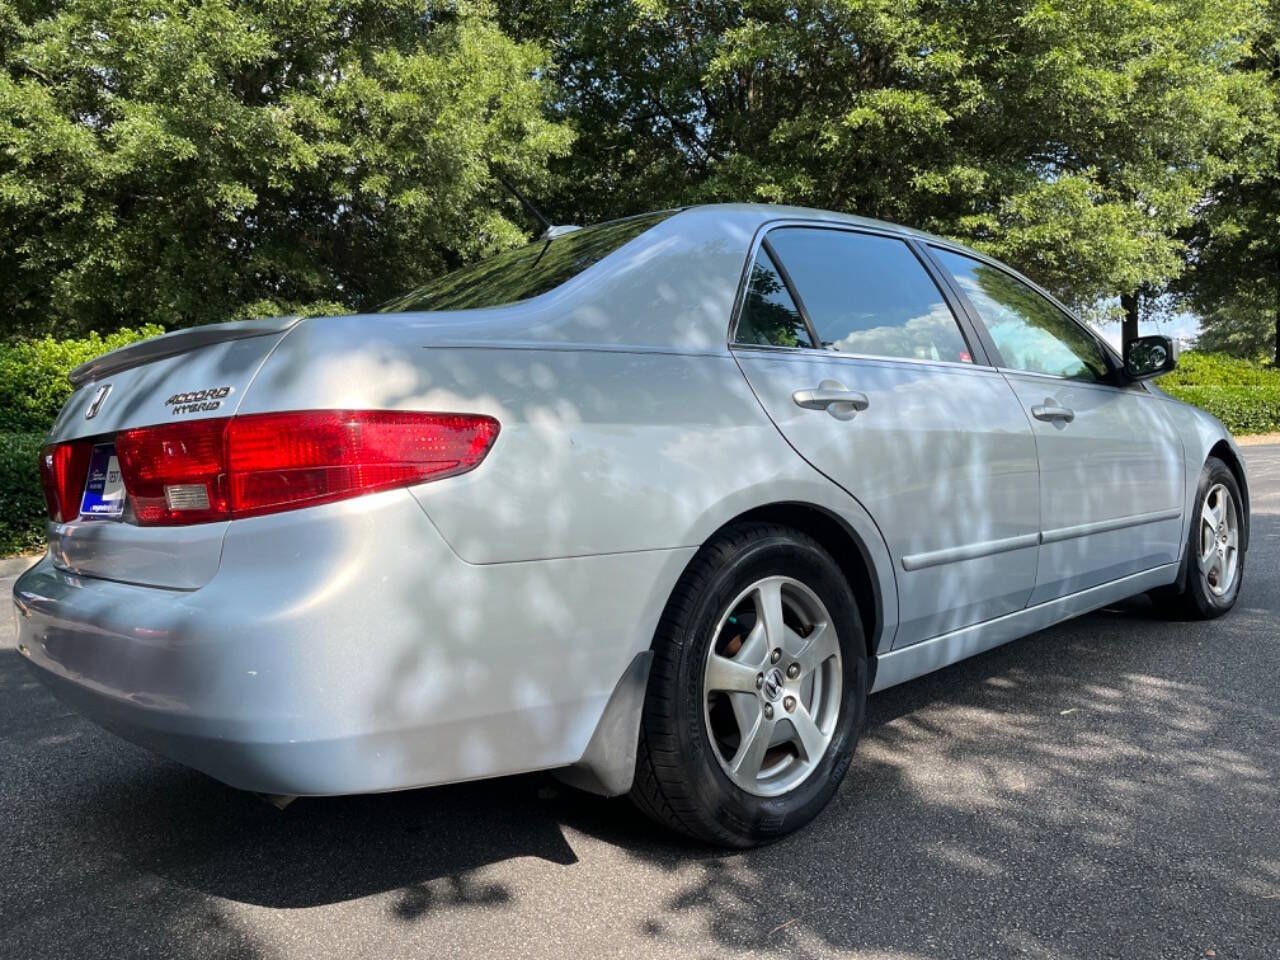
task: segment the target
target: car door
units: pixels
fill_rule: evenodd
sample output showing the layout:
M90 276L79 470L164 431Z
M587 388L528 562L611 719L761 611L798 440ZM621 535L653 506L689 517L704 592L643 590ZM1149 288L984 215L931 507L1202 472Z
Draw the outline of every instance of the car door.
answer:
M993 263L946 248L932 247L930 251L945 268L988 335L998 366L1017 394L1036 435L1040 467L1041 549L1033 605L1178 560L1182 530L1184 469L1181 443L1158 398L1139 384L1122 384L1115 375L1115 363L1094 335L1042 293Z
M878 524L894 561L900 612L895 648L1023 608L1033 590L1038 549L1038 483L1034 437L1015 396L961 322L916 247L901 236L824 225L784 224L772 227L758 245L739 308L732 349L746 377L771 418L799 454L856 498Z

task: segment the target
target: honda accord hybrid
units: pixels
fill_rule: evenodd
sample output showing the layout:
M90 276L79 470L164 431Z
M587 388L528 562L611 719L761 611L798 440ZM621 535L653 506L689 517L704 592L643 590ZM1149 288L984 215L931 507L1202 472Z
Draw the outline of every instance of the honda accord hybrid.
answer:
M933 235L853 216L773 205L719 205L660 212L579 229L556 227L538 241L443 275L372 314L245 321L179 331L103 355L72 372L74 389L40 456L48 510L48 553L15 584L20 653L55 694L105 728L240 789L283 796L381 792L545 769L599 795L629 794L655 820L702 841L740 847L776 839L816 816L840 784L856 745L868 695L1066 619L1143 592L1171 616L1211 618L1230 610L1241 586L1249 532L1248 484L1241 455L1220 421L1161 392L1151 380L1177 363L1172 341L1143 336L1119 354L1036 284L991 258Z

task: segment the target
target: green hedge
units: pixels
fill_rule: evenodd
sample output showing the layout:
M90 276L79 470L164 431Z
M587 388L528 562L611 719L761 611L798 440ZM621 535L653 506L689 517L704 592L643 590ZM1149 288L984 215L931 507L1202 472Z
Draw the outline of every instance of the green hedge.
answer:
M38 473L38 456L44 437L43 433L0 432L0 555L25 552L39 548L43 542L46 511Z
M163 327L150 325L135 329L123 329L103 337L94 332L81 339L58 340L51 337L0 344L0 432L46 432L72 391L67 375L74 367L127 344L163 333Z
M1233 434L1267 433L1280 430L1280 369L1259 363L1224 355L1193 351L1180 356L1177 370L1158 381L1160 387L1176 398L1195 405L1218 417Z
M72 390L66 376L74 367L120 346L164 332L160 327L150 326L137 329L125 329L104 337L94 333L82 339L58 340L49 337L39 340L0 343L0 555L38 549L44 538L45 506L38 473L38 457L45 435Z
M1159 380L1162 385L1173 384L1184 386L1234 387L1243 386L1275 386L1280 383L1280 369L1265 363L1220 353L1210 353L1193 350L1183 353L1178 359L1177 369Z

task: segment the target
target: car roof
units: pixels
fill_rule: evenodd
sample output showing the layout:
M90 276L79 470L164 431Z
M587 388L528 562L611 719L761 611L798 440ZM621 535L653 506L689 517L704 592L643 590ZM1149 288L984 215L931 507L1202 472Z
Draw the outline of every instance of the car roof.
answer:
M854 214L801 206L763 203L737 203L695 204L681 208L678 212L720 212L753 218L760 224L781 220L807 220L865 227L910 236L962 250L972 249L951 239L900 224Z
M654 211L670 214L550 291L527 299L489 307L443 311L411 311L397 315L422 326L435 345L468 344L566 345L573 348L620 349L728 356L729 324L755 238L771 224L806 223L870 229L967 251L966 247L912 228L845 213L796 206L758 203L723 203Z

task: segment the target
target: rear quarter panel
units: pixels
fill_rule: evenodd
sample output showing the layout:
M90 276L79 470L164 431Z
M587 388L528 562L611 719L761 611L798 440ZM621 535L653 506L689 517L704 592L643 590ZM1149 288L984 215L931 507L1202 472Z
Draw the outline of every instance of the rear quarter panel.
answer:
M313 319L295 329L266 365L241 403L241 413L312 407L405 409L486 414L499 420L501 432L485 462L469 474L412 488L411 492L453 551L468 564L489 564L699 546L722 524L755 507L778 502L805 502L822 506L844 519L864 543L878 571L887 637L896 624L896 594L891 564L876 526L855 501L797 456L764 413L728 351L532 345L434 345L431 329L402 316Z

